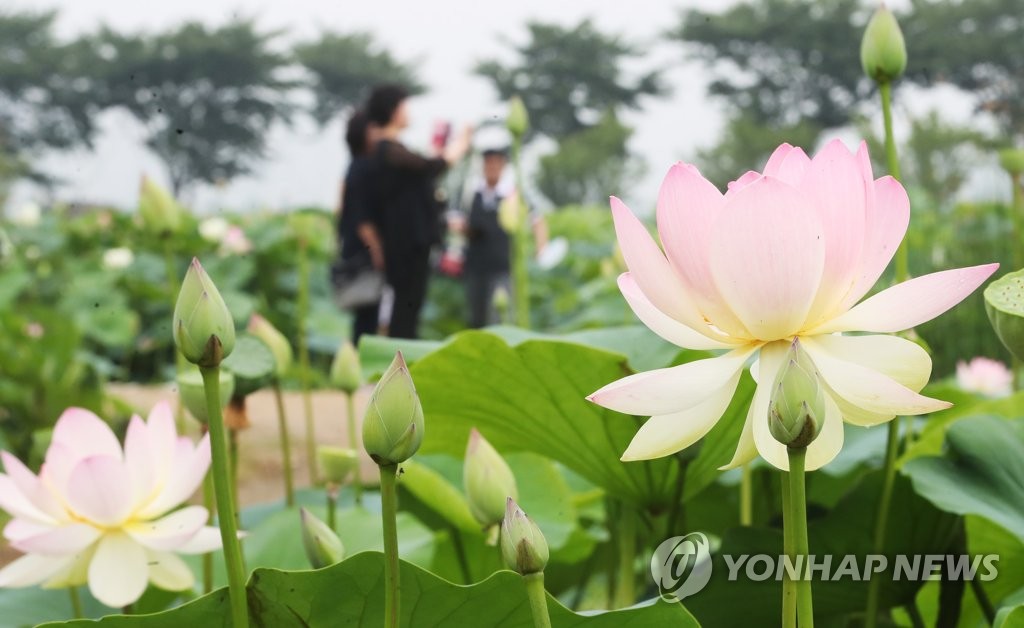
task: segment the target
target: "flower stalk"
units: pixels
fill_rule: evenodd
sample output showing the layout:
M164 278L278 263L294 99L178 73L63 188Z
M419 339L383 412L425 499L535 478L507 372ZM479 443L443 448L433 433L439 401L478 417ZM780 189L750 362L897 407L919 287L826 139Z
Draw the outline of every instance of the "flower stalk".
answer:
M547 605L546 592L544 586L544 576L542 571L537 573L530 574L523 577L526 588L534 623L535 628L550 628L552 626Z
M296 314L298 328L297 333L297 343L300 379L301 383L304 409L306 433L306 452L310 481L314 484L318 484L318 472L316 456L316 438L312 404L310 375L311 371L308 344L306 336L309 308L310 271L308 256L308 245L305 239L300 237L298 251L298 288Z
M528 128L528 113L521 99L514 96L509 103L509 112L507 120L507 127L512 136L511 153L516 188L515 227L512 233L512 259L513 293L516 324L525 329L530 329L529 282L527 261L528 257L528 235L530 230L523 181L520 155L524 136Z
M235 628L245 628L249 626L245 585L245 578L234 510L234 503L228 457L226 431L220 401L219 385L220 381L219 366L201 368L206 393L212 461L213 484L218 515L218 520L225 557L228 577L232 620Z
M286 505L289 509L295 505L293 472L292 467L290 436L288 427L285 407L279 379L275 378L273 388L277 410L279 430L279 438L282 455L283 476L285 487L285 501Z
M793 527L790 515L791 503L790 476L789 472L781 472L781 495L783 518L784 553L795 566L796 562L796 553L794 545ZM782 628L796 628L797 608L797 592L796 583L791 577L788 570L784 570L783 577Z
M77 586L70 586L68 589L69 597L72 610L72 619L82 619L84 616L79 591Z
M354 449L358 441L357 438L354 393L346 393L347 413L347 420L349 447ZM363 490L361 474L361 466L357 463L354 468L354 477L353 484L355 505L362 506L362 496Z
M397 495L396 488L398 465L392 463L379 465L380 475L380 485L382 505L382 516L385 563L384 579L385 583L385 628L398 628L400 617L400 585L397 531Z
M614 604L614 608L626 608L634 604L636 600L636 582L635 571L637 536L637 521L636 514L628 508L623 508L620 513L618 536L618 568Z
M795 564L801 564L800 574L795 584L796 594L795 617L784 618L783 626L790 626L799 624L800 628L813 628L813 610L812 591L808 560L809 556L809 547L807 527L805 477L806 447L794 448L787 448L790 466L789 475L789 507L786 513L786 527L790 528L791 549L796 558Z

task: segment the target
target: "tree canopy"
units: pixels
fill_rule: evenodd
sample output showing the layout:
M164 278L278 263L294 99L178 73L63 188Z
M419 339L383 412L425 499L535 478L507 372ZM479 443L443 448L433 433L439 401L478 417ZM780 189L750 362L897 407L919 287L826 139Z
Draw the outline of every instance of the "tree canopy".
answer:
M365 95L368 87L380 82L399 83L410 89L411 93L420 93L425 89L415 76L415 67L397 60L390 52L378 44L370 33L356 32L346 34L323 32L317 40L298 43L294 48L294 56L309 74L308 84L314 95L314 103L310 113L319 124L324 125L336 117L339 113L357 105Z
M508 65L494 59L481 60L475 67L474 72L490 81L502 100L519 94L530 114L531 135L540 134L559 139L588 128L599 122L604 112L639 108L642 97L663 95L667 91L657 70L652 70L632 80L625 76L623 64L642 55L642 50L619 36L600 32L588 18L571 27L534 21L527 24L529 35L525 43L513 46L517 59Z
M106 107L123 107L146 127L146 145L166 162L175 193L194 181L213 183L251 172L255 164L266 154L266 137L273 123L289 121L293 108L288 101L288 92L297 82L282 77L289 58L270 45L281 33L274 31L260 32L250 19L236 19L214 29L192 21L166 32L154 34L121 34L105 28L92 39L95 46L105 54L99 69L102 88L100 99Z

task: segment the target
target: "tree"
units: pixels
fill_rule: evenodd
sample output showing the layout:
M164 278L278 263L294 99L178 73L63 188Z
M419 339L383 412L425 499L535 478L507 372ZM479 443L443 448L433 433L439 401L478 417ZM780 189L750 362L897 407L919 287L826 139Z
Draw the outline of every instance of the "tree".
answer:
M625 180L640 177L643 168L642 164L630 156L627 144L634 130L622 124L612 112L607 112L596 125L563 138L555 152L541 158L537 182L538 189L556 206L574 204L605 203L610 190L620 189Z
M99 72L102 79L98 97L105 106L123 107L146 127L146 143L167 165L175 196L187 185L200 181L214 183L249 173L266 152L266 135L275 122L288 122L293 108L286 98L297 82L282 77L288 63L287 56L271 49L280 32L259 32L251 20L239 18L215 29L192 21L166 32L153 35L123 35L104 28L94 39L94 45L105 57Z
M398 60L387 50L380 47L371 34L363 32L345 34L324 32L317 40L297 44L294 48L294 56L309 74L309 85L316 97L310 113L320 125L325 125L341 112L358 104L365 96L368 87L381 82L398 83L408 88L413 93L420 93L425 89L415 76L415 68Z
M978 110L991 114L1000 125L1003 132L1024 141L1024 13L1020 0L912 0L910 13L901 19L908 46L907 79L924 87L946 82L974 95Z
M38 153L51 148L64 149L79 145L88 145L95 132L95 119L100 109L92 97L91 69L96 66L96 58L89 47L80 41L65 43L57 41L53 32L55 13L51 12L0 13L0 189L6 182L26 176L45 183L51 179L48 175L35 169L30 162Z
M600 33L588 19L568 28L553 24L528 22L529 40L514 48L518 59L508 66L494 59L479 61L474 71L491 82L501 99L506 100L515 94L521 96L530 115L530 135L542 134L557 140L587 129L597 123L605 111L617 112L622 108L637 109L643 96L657 96L666 93L658 72L651 71L630 82L624 78L623 63L641 55L642 51L617 36Z
M822 129L843 126L851 120L858 104L871 93L872 86L863 74L859 58L860 41L866 14L859 19L860 0L753 0L735 5L718 14L692 9L681 14L680 23L668 36L686 44L696 57L708 63L715 77L708 90L711 94L722 99L734 114L739 112L753 121L768 125L791 125L808 122Z

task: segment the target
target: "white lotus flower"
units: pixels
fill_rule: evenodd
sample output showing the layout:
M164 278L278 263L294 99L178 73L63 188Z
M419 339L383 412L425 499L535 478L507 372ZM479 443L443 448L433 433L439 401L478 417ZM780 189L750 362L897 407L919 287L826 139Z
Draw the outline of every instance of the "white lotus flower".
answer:
M13 517L3 530L4 537L24 555L0 570L0 587L24 587L40 584L45 588L76 586L87 583L94 598L116 609L137 601L150 583L170 591L189 590L195 581L192 570L175 553L207 553L222 545L218 528L206 526L208 511L199 505L176 508L196 492L210 464L210 445L206 436L195 446L190 439L178 436L169 404L163 402L155 406L146 421L133 415L122 447L107 424L90 411L70 407L59 417L39 475L34 474L12 454L0 452L6 474L0 474L0 507Z

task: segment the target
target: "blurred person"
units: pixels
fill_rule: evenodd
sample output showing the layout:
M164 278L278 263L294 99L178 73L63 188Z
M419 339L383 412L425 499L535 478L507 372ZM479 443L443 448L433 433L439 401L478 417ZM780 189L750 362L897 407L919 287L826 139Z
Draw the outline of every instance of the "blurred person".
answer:
M438 201L435 194L437 179L448 167L461 159L468 149L471 131L468 127L445 147L435 147L437 154L427 158L406 148L398 138L408 124L408 91L400 85L378 85L371 93L365 107L369 120L379 128L373 156L379 215L377 223L382 242L386 277L395 294L388 329L390 337L417 338L420 313L425 299L429 274L429 259L432 246L440 242L441 231Z
M511 245L509 235L500 223L498 209L510 191L501 182L508 161L507 152L503 149L490 148L482 152L483 181L473 195L465 221L458 222L453 228L464 231L467 242L463 267L463 273L468 313L468 325L472 328L479 328L498 321L494 305L494 295L499 288L510 289L509 277Z
M345 140L352 157L342 185L337 232L341 248L341 261L335 276L336 288L339 284L338 274L346 273L351 276L373 269L379 272L385 269L383 246L378 230L379 207L371 149L376 140L376 130L364 111L357 111L351 116L346 129ZM378 317L381 295L379 289L372 289L359 299L360 303L349 308L353 314L352 342L356 345L363 334L372 334L378 332Z

